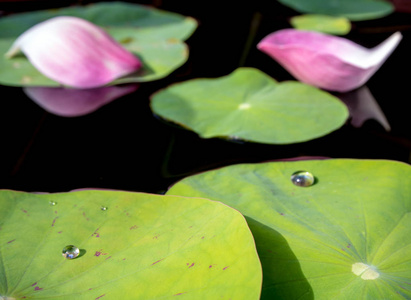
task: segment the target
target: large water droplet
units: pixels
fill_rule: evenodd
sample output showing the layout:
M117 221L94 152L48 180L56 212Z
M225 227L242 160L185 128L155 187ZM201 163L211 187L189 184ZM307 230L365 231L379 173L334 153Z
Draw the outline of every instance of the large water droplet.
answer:
M80 253L80 252L79 248L78 248L73 245L68 245L63 248L62 253L63 256L68 259L73 259L77 257Z
M307 187L313 185L314 183L314 177L310 172L304 171L298 171L294 173L293 173L291 177L292 184L303 187Z

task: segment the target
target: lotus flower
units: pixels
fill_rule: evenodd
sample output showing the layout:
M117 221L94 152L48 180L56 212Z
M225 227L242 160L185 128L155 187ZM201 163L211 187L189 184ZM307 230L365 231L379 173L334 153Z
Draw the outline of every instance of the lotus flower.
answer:
M142 64L136 56L126 50L103 30L99 27L85 20L79 18L66 16L60 16L45 21L34 26L18 37L6 55L11 58L21 50L33 65L45 76L64 85L77 88L92 88L102 86L118 78L134 72L140 68Z
M134 84L129 85L117 86L110 86L91 89L77 89L59 88L37 87L26 87L23 89L27 96L30 98L45 110L56 115L66 117L74 117L88 114L96 110L102 106L118 98L133 92L137 89L138 85Z
M257 48L273 58L297 79L305 83L321 88L332 91L345 92L355 89L365 84L368 80L380 67L396 47L402 38L401 32L396 32L381 44L371 49L365 48L346 39L322 33L292 29L284 29L268 35L258 43Z

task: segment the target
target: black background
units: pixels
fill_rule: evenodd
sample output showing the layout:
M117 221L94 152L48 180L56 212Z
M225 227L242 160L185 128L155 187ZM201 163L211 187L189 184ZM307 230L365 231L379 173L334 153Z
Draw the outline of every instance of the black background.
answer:
M395 31L402 31L403 39L392 55L369 81L367 86L384 112L392 128L388 133L377 121L369 120L360 128L353 127L349 122L340 129L324 137L307 142L287 145L268 145L253 143L240 143L217 139L201 139L194 133L164 122L155 117L150 109L149 98L152 93L172 83L199 77L216 77L227 75L239 66L257 67L279 81L292 80L292 76L268 56L256 49L256 44L266 35L277 30L290 27L288 20L292 16L300 14L274 1L256 1L243 2L211 1L133 1L195 18L200 26L186 42L190 49L189 61L166 78L141 85L137 91L114 101L89 115L71 118L60 117L46 112L26 96L21 88L0 86L1 99L0 104L0 188L25 191L62 192L80 188L101 188L162 193L173 183L190 174L236 163L257 162L301 156L317 156L338 158L387 159L410 163L411 137L410 96L411 44L411 14L396 12L386 17L375 20L354 22L352 31L345 37L366 47L373 47L381 42ZM0 1L1 15L33 10L91 3L96 1Z

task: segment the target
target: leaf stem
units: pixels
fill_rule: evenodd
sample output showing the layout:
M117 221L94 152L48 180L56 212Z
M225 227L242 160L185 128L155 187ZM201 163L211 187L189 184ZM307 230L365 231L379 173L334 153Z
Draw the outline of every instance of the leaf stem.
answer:
M261 23L262 18L262 14L259 12L254 12L253 16L251 20L249 33L246 41L242 55L239 62L239 67L240 67L244 66L249 53L251 47L253 43L258 29Z

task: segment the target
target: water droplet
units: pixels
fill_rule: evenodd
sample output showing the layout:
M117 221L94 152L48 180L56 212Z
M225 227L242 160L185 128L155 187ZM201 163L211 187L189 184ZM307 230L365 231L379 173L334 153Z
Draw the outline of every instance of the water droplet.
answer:
M101 206L101 209L102 211L106 211L108 208L104 206Z
M313 185L314 183L314 177L310 172L304 171L298 171L294 173L293 173L291 177L292 184L303 187L307 187Z
M53 201L50 201L49 203L51 206L55 206L57 203Z
M63 248L62 253L63 256L68 259L73 259L77 257L80 253L80 252L79 248L78 248L73 245L68 245Z

